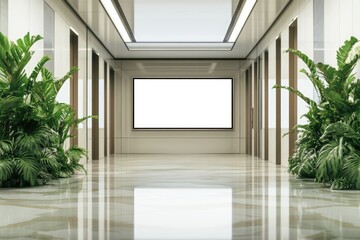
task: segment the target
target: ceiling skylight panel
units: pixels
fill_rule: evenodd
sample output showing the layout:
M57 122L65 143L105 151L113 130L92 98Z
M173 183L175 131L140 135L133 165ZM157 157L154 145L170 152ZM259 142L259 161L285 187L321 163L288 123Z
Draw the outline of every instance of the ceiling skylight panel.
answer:
M231 0L134 0L134 34L137 42L222 42L229 26L232 16L232 4Z

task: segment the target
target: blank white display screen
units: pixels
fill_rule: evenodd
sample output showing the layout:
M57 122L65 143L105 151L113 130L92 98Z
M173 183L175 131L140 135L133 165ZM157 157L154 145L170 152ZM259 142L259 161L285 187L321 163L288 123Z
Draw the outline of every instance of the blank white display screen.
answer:
M165 239L198 240L228 240L232 239L232 188L226 188L194 189L184 188L172 189L148 188L134 188L134 240L160 240Z
M133 125L134 129L232 129L232 106L233 98L232 89L233 83L230 77L225 79L134 79L133 94Z

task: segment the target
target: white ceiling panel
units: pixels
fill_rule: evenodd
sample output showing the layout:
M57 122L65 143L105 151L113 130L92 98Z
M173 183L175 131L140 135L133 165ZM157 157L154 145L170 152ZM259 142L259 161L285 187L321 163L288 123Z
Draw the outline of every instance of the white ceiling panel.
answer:
M176 59L180 58L185 59L243 59L247 56L270 27L284 8L291 0L258 0L240 35L231 51L217 50L194 50L188 49L177 51L164 50L160 51L156 49L150 50L142 50L130 51L124 43L120 36L101 4L99 0L62 0L68 2L70 6L84 21L97 36L116 59ZM119 3L123 12L132 31L134 28L134 0L115 0ZM239 0L233 0L234 7Z

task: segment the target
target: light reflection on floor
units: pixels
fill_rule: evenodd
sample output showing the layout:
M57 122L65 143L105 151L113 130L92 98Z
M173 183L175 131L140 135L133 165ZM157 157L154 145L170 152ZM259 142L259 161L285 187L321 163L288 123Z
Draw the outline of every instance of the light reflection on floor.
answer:
M134 188L134 239L171 239L175 235L179 239L216 239L230 240L232 237L232 188Z
M19 189L0 189L0 239L136 239L178 239L220 239L360 239L360 192L333 192L314 183L299 181L286 173L286 169L261 160L244 155L233 154L189 155L179 155L137 154L135 155L118 155L88 164L88 175L81 174L69 179L55 181L43 187ZM204 218L203 222L198 222L199 218Z

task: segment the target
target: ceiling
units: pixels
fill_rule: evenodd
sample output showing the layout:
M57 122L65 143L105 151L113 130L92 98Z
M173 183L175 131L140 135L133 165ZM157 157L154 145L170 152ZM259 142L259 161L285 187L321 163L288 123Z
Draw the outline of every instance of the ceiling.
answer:
M68 2L69 6L77 13L114 57L116 59L244 59L251 51L266 32L271 26L282 11L291 0L258 0L253 10L232 49L233 50L203 50L199 51L179 50L142 50L130 51L121 38L115 27L105 11L99 0L63 0ZM133 30L134 0L117 0L120 5L128 22L131 29ZM233 10L233 14L240 0L232 0Z

